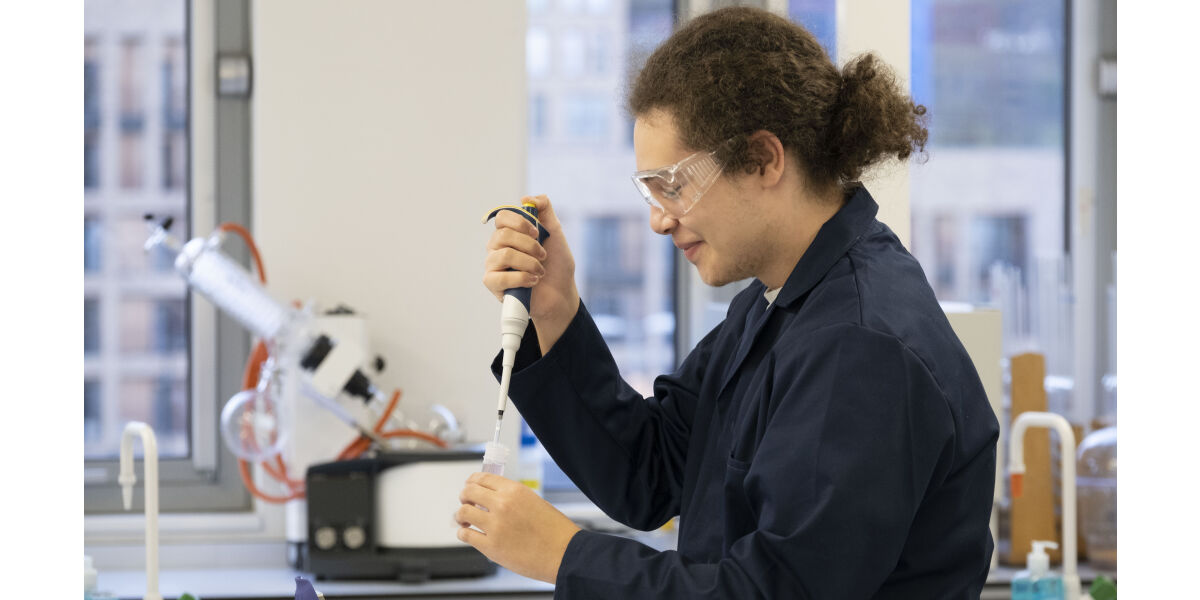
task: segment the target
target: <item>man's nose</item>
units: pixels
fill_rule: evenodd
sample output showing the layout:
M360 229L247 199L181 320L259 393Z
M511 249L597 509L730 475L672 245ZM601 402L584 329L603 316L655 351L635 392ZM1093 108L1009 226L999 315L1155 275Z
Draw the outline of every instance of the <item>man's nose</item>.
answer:
M678 223L678 220L668 214L661 208L652 206L650 209L650 226L653 231L661 235L670 235Z

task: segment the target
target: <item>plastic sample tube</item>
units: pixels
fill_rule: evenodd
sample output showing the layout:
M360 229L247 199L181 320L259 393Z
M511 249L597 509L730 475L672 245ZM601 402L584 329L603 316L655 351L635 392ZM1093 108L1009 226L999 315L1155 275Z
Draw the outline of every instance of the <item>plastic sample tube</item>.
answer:
M509 452L508 448L502 444L495 442L488 442L485 447L485 451L483 459L482 472L503 475L504 469Z

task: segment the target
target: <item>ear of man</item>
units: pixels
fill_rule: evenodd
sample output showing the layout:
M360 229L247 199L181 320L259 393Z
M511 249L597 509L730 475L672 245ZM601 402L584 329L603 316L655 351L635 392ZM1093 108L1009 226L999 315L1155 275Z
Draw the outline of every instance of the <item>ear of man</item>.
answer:
M762 178L761 184L765 187L770 187L776 184L781 179L786 163L786 155L782 144L777 136L767 130L759 130L750 135L747 140L747 152L749 159L745 174Z

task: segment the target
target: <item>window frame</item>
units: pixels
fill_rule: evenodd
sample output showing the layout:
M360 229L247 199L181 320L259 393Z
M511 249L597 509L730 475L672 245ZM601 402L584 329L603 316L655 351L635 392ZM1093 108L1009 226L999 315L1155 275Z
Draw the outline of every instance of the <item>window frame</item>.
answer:
M1075 400L1067 417L1079 423L1116 422L1116 398L1108 399L1101 383L1105 375L1116 375L1116 323L1110 328L1108 287L1110 282L1116 295L1117 209L1117 98L1102 93L1096 76L1099 60L1117 55L1117 8L1115 0L1093 3L1063 0L1065 36L1064 97L1064 156L1065 168L1064 219L1065 247L1073 273L1074 325L1073 387Z
M175 233L187 237L211 231L220 221L250 222L249 140L249 98L216 98L214 78L203 75L213 72L216 52L250 53L249 4L244 0L212 4L187 1L184 9L186 24L183 38L187 54L188 147L188 193L189 231ZM188 367L190 454L187 458L160 458L160 507L163 512L248 511L254 508L241 482L235 458L218 440L218 422L224 400L240 389L240 374L250 349L250 335L207 302L189 291L186 298L189 332ZM96 529L96 516L123 512L117 480L119 460L85 460L84 510L89 531ZM232 254L244 264L248 264L248 252L231 244ZM141 493L135 494L134 511L142 509Z

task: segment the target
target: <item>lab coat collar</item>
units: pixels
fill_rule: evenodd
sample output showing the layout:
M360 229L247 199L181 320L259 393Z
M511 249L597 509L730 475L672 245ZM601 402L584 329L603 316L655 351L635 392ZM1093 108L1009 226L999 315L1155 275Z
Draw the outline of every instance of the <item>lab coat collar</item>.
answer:
M869 193L860 183L847 191L848 199L844 206L821 227L814 239L789 276L774 305L786 308L810 291L859 238L863 236L874 221L879 207Z

